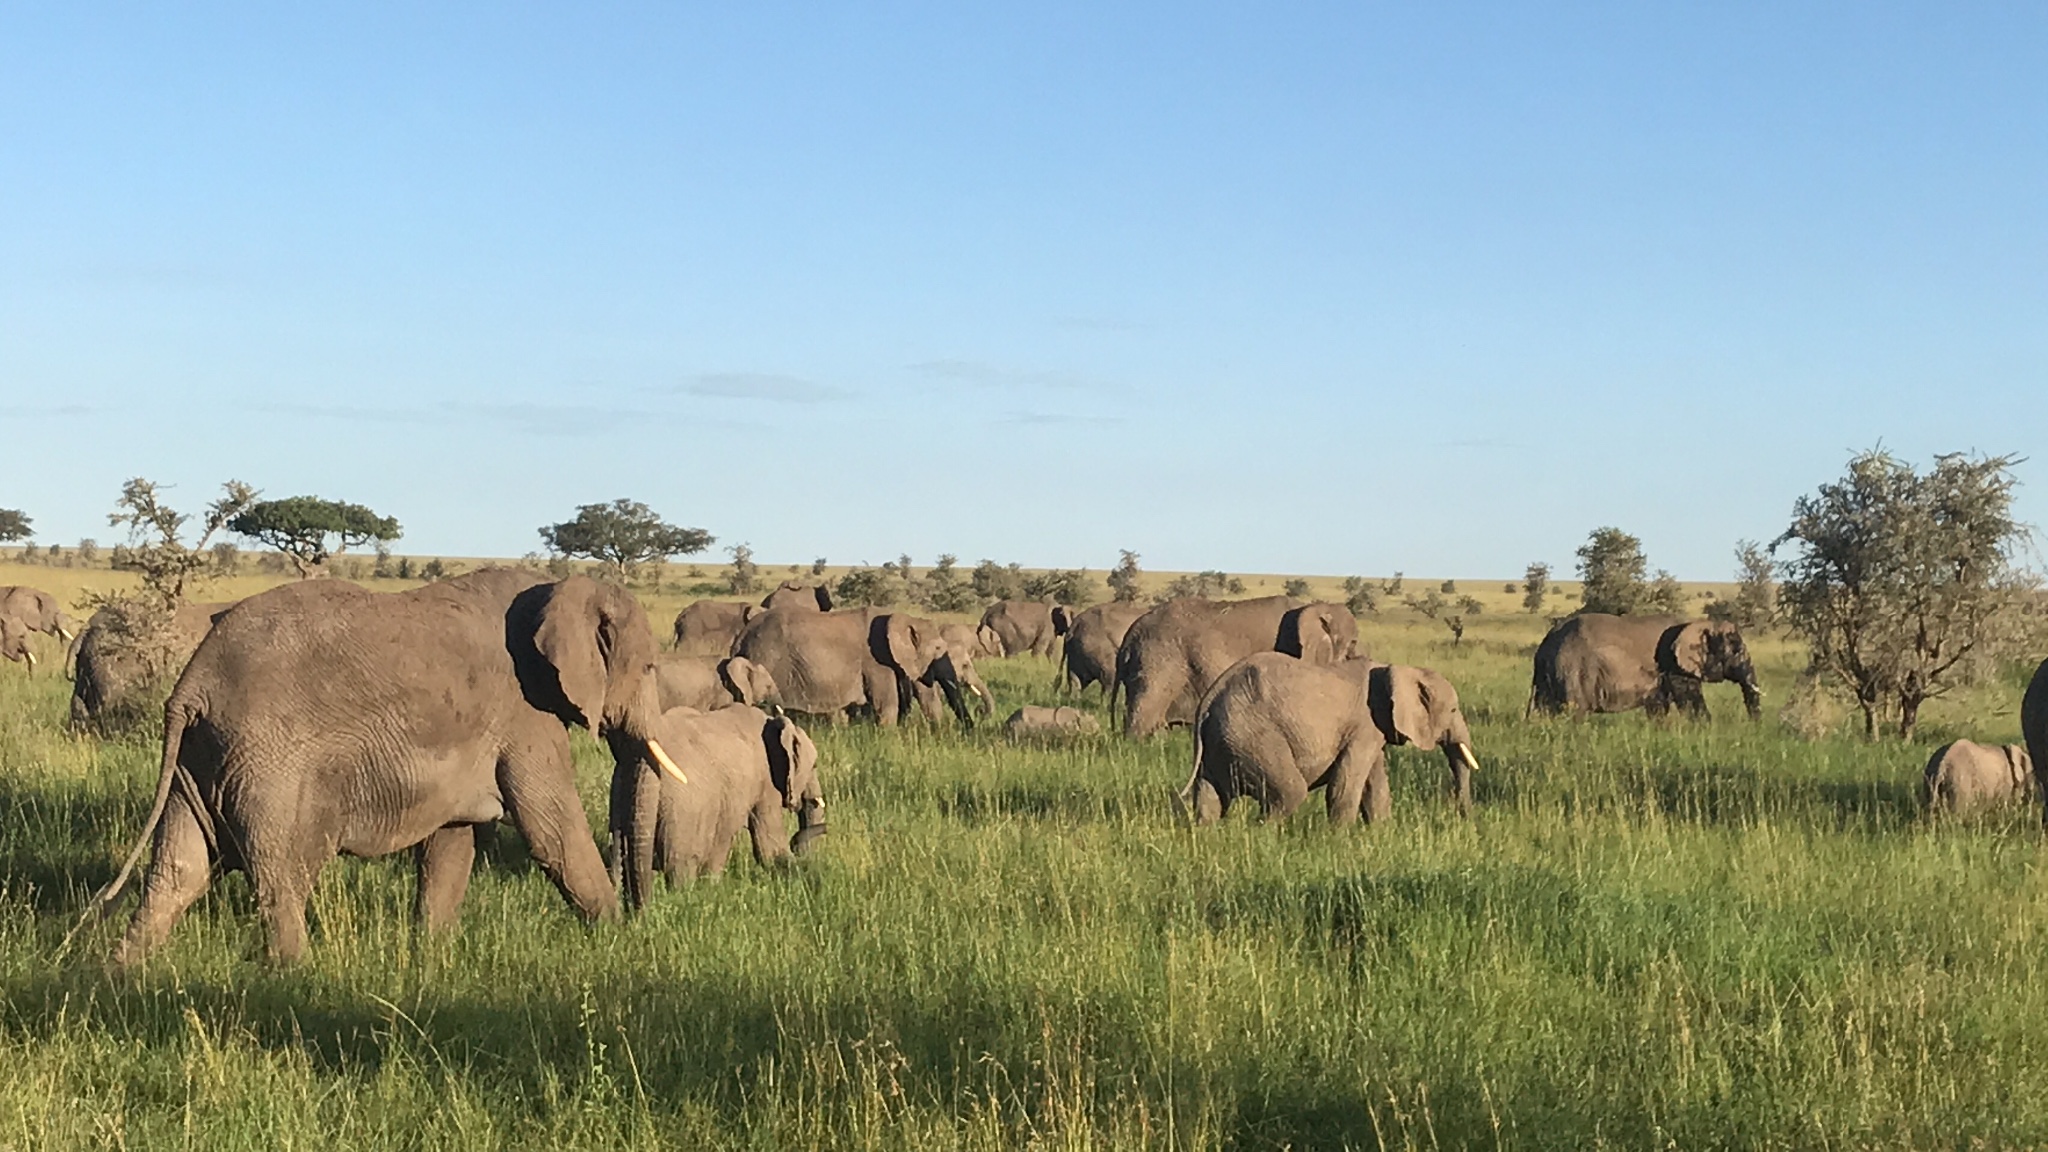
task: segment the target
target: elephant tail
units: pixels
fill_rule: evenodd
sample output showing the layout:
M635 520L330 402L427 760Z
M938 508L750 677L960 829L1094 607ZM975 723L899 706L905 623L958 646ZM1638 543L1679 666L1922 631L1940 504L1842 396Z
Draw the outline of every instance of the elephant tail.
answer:
M116 876L90 900L77 921L60 943L57 952L59 956L67 953L74 939L87 925L104 917L126 888L165 813L176 773L184 735L199 713L192 703L174 694L166 708L164 741L159 780L151 811L137 840Z

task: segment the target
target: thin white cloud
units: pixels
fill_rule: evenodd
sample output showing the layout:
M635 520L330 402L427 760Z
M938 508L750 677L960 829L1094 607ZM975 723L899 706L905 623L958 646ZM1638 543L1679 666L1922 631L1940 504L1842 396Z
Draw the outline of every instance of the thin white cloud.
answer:
M1069 371L1019 370L1006 368L979 361L956 358L941 358L909 365L909 370L938 379L981 386L1028 390L1072 390L1104 387Z
M788 404L818 404L850 399L854 395L848 390L789 375L765 373L738 372L707 374L696 376L683 390L691 395L727 399L756 400Z

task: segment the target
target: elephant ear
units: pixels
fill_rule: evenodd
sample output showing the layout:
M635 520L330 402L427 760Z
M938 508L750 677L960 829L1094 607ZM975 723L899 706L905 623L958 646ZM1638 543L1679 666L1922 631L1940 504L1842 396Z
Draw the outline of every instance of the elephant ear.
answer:
M1704 678L1708 656L1709 622L1696 621L1676 628L1667 633L1662 646L1660 665L1696 679Z
M886 617L883 625L885 650L890 664L914 679L922 676L926 670L920 659L919 651L922 638L920 631L909 617L897 614Z
M1373 698L1375 719L1389 737L1389 743L1434 746L1440 743L1450 725L1450 715L1456 706L1456 697L1447 680L1431 670L1408 666L1392 665L1374 669L1368 679L1370 693Z
M1051 620L1055 634L1063 636L1070 632L1072 624L1072 615L1070 609L1064 605L1054 605L1051 610Z
M832 610L834 603L832 594L828 585L820 584L815 587L815 593L817 604L820 610L828 612Z
M603 611L601 587L588 577L574 576L552 586L541 609L533 637L535 648L555 671L562 695L587 728L594 728L602 718L608 681L607 662L614 639L612 623Z
M776 790L782 795L786 805L792 801L791 787L799 754L796 742L797 726L785 716L771 719L763 726L763 737L767 750L771 781Z
M752 665L745 657L733 656L718 661L716 668L717 677L722 687L739 703L749 705L756 703L751 699L748 672Z

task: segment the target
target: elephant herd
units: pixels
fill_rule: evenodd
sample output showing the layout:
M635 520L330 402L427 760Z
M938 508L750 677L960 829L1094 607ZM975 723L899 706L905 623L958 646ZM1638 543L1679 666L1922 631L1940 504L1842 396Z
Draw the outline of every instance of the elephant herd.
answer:
M760 862L779 865L826 834L818 750L795 716L838 725L859 717L886 728L918 715L971 726L994 709L975 659L1028 653L1057 660L1063 691L1100 685L1125 736L1142 738L1174 725L1193 729L1192 772L1172 800L1184 819L1207 825L1244 797L1281 820L1320 790L1332 825L1388 817L1387 747L1436 748L1446 760L1450 803L1468 814L1478 759L1456 688L1438 671L1372 660L1346 607L1279 596L1228 602L1186 597L1155 606L1112 603L1079 611L1033 602L1001 601L970 628L882 608L836 609L826 588L785 584L759 605L698 601L679 613L665 651L628 590L577 575L557 582L523 569L486 569L405 592L377 595L337 579L284 585L232 605L189 605L174 629L191 652L167 700L159 780L144 834L79 924L112 906L149 851L139 903L114 955L124 965L153 951L221 870L248 874L273 958L290 961L304 951L306 900L328 859L413 851L417 923L430 931L452 922L469 883L478 827L505 819L520 829L537 864L580 917L599 921L651 900L657 871L672 884L721 872L743 828ZM1643 711L1704 716L1703 684L1734 682L1754 720L1762 693L1740 630L1723 622L1581 614L1558 623L1536 650L1529 701L1531 713ZM1929 799L1959 809L2026 793L2048 738L2048 664L2027 693L2022 722L2036 755L1957 742L1927 766ZM611 752L610 860L600 853L576 788L567 729L584 726ZM118 649L89 625L75 641L74 716L97 707L121 671ZM1025 706L1003 726L1010 739L1085 739L1100 730L1092 714L1071 706ZM53 606L3 590L0 639L34 626L68 638L77 631Z

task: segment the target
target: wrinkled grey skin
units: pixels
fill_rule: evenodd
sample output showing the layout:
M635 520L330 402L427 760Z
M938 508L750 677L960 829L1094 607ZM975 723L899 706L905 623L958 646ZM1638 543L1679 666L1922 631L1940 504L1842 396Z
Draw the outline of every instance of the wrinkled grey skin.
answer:
M1734 624L1674 616L1620 616L1583 612L1556 625L1540 644L1535 655L1529 711L1607 713L1641 709L1654 716L1675 709L1692 718L1705 719L1708 714L1701 685L1732 680L1740 687L1749 718L1759 720L1761 693L1741 632Z
M488 569L401 593L378 595L334 579L292 583L249 598L222 615L187 665L168 699L160 781L146 836L96 903L102 907L120 893L147 843L155 844L140 905L114 956L118 965L134 964L160 943L219 868L246 871L267 929L269 955L278 962L297 959L306 945L304 905L322 867L338 852L366 858L413 848L418 876L416 919L429 930L450 924L466 891L474 855L475 826L509 816L525 837L535 861L585 920L615 917L617 900L578 795L566 727L580 723L638 756L657 755L649 745L656 721L654 640L641 607L626 590L581 576L550 584L529 571Z
M1259 652L1280 651L1315 664L1330 664L1358 655L1356 620L1344 606L1324 602L1306 603L1283 595L1242 601L1215 601L1199 598L1177 599L1152 609L1131 625L1118 652L1116 688L1125 698L1124 732L1131 737L1146 737L1168 726L1193 723L1204 693L1233 663Z
M78 632L78 626L62 609L55 596L29 586L0 586L0 616L11 617L30 631L43 633L68 644Z
M640 909L653 895L653 875L659 870L673 887L699 876L722 875L740 829L749 830L755 859L764 866L782 863L807 848L825 831L824 806L817 770L818 752L810 737L794 721L742 705L708 713L678 708L664 713L656 727L657 738L689 779L684 785L626 749L615 770L611 824L628 906ZM783 812L797 812L799 828L794 845L786 837Z
M1362 817L1369 823L1385 820L1392 813L1384 749L1389 745L1435 746L1443 751L1451 769L1451 794L1460 811L1470 813L1471 773L1476 767L1469 728L1453 685L1434 670L1354 660L1318 666L1279 653L1263 653L1246 658L1226 672L1204 700L1196 728L1193 772L1176 805L1203 825L1220 819L1240 795L1261 803L1268 821L1284 820L1316 789L1323 788L1330 823L1342 826Z
M1091 685L1099 685L1108 693L1114 686L1118 650L1131 625L1150 610L1150 605L1127 602L1113 602L1091 607L1075 615L1061 649L1061 685L1076 692Z
M143 660L136 653L125 651L109 636L109 618L103 613L94 613L74 643L72 659L74 666L70 714L73 725L88 726L127 704L149 686ZM168 667L181 670L217 620L236 602L185 604L175 613L166 642L170 646Z
M708 712L740 704L755 706L775 703L777 686L766 670L741 657L710 657L684 656L670 652L662 654L657 660L656 675L658 698L663 712L681 706Z
M1005 600L989 606L982 616L981 625L993 631L1002 645L1002 655L1015 656L1027 654L1050 658L1057 650L1060 638L1066 634L1072 618L1071 610L1062 605L1050 605L1039 601Z
M969 653L973 660L1001 658L1004 654L1000 638L993 629L986 626L972 626L960 623L947 622L942 625L942 633L950 648Z
M1100 725L1094 716L1071 706L1048 707L1040 706L1025 706L1013 712L1004 725L1006 735L1012 738L1092 735L1100 732Z
M1934 752L1925 769L1923 797L1931 811L1964 815L2034 798L2034 763L2024 745L1988 746L1968 740L1958 740Z
M2048 765L2048 662L2044 662L2037 670L2024 697L2021 714L2023 732L2036 773L2036 790L2044 799L2044 821L2048 821L2048 779L2043 779L2044 765Z
M776 684L783 708L842 722L854 711L868 711L882 726L894 726L916 700L924 704L928 715L938 715L940 695L964 726L973 724L964 695L970 691L988 701L989 695L968 658L949 649L939 625L922 618L870 608L824 613L809 609L776 609L763 612L745 628L733 652L766 669Z
M716 600L699 600L682 609L673 623L673 651L682 655L723 657L732 654L733 645L747 624L766 610L756 605Z
M770 609L784 607L813 609L819 611L831 611L833 607L833 598L829 587L823 584L809 585L794 581L785 581L761 601L761 608Z

